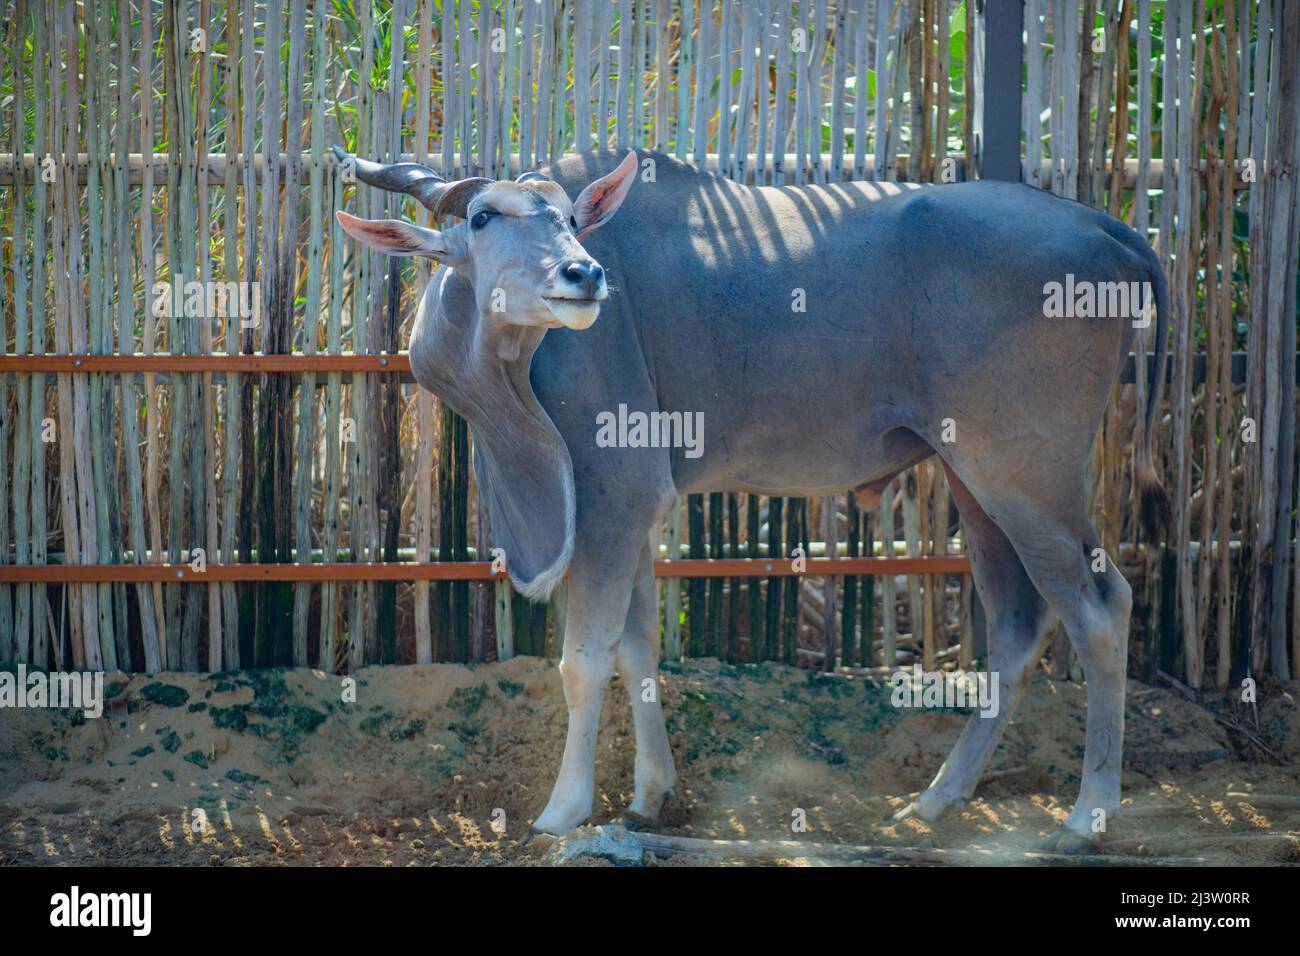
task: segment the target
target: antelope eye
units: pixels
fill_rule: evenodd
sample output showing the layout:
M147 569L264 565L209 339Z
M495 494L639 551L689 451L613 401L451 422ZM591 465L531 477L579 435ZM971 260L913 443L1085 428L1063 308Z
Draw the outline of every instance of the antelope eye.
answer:
M487 209L478 211L471 220L471 228L475 230L482 229L496 212Z
M577 226L576 217L570 216L569 223L573 231L576 232Z

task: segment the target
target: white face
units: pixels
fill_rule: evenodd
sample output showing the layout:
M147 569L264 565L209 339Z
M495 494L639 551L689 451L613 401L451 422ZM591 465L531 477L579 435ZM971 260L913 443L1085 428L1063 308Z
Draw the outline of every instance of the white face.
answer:
M603 268L583 248L576 236L578 225L571 202L559 186L550 182L499 182L480 190L469 203L465 223L469 262L466 270L473 285L480 313L488 320L499 319L510 324L530 327L586 329L594 323L608 291Z

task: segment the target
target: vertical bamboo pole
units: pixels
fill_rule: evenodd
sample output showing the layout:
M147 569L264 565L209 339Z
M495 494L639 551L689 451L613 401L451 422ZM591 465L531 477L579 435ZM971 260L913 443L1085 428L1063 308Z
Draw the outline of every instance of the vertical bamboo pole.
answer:
M749 659L751 663L757 662L763 656L764 638L764 627L762 593L762 579L756 576L752 576L747 579L748 617L750 641L750 652ZM752 493L746 493L746 527L747 557L752 560L757 560L760 556L760 496Z
M1300 204L1297 137L1300 127L1300 9L1288 3L1279 7L1272 48L1271 95L1277 99L1266 154L1270 174L1266 195L1270 203L1267 317L1276 332L1266 365L1269 375L1265 408L1266 442L1276 442L1275 472L1269 472L1278 497L1267 499L1274 511L1272 539L1261 534L1260 550L1270 576L1262 582L1267 589L1268 667L1283 681L1300 672L1300 658L1288 667L1286 632L1287 591L1292 557L1292 510L1296 464L1295 403L1296 295L1293 281L1300 252L1300 217L1295 210ZM1300 635L1294 635L1291 650L1300 650Z
M199 277L206 291L212 282L209 164L208 160L209 146L208 119L210 112L212 69L206 53L198 54L199 87L197 97L196 176ZM216 396L211 373L206 371L194 385L198 391L199 403L196 413L202 424L204 461L200 462L203 493L197 507L202 509L202 535L194 540L201 541L209 560L215 560L220 546L217 510L216 469L217 455L216 414ZM222 658L222 609L220 584L210 582L206 587L208 627L207 670L220 670ZM213 326L217 318L205 308L199 322L199 348L205 355L213 352ZM209 0L200 0L198 26L206 34L212 33ZM196 664L199 656L196 642L194 657Z
M1225 151L1222 175L1221 252L1220 270L1222 277L1218 307L1221 317L1219 347L1222 356L1217 384L1219 477L1218 521L1214 537L1217 545L1216 566L1216 629L1217 645L1215 687L1221 693L1228 689L1231 673L1231 600L1233 588L1229 555L1233 507L1232 438L1237 433L1232 413L1233 395L1231 364L1236 318L1233 305L1235 180L1239 145L1245 128L1240 101L1241 72L1236 65L1238 60L1244 68L1249 59L1248 45L1230 3L1224 7L1226 56L1228 117L1225 126ZM1246 32L1249 28L1248 18L1244 23Z
M323 191L324 187L324 73L327 68L323 4L313 6L312 31L309 196L309 236L307 294L302 331L301 349L306 355L315 354L321 315L324 227ZM295 503L295 562L304 563L311 561L312 485L312 454L317 430L315 416L317 397L315 372L303 374L299 394L297 449L294 462L296 472ZM294 585L293 666L308 666L308 617L311 600L311 585L304 583ZM296 34L305 29L304 14L295 7L292 31ZM291 95L297 96L299 88L291 84ZM291 243L295 237L289 234L285 240ZM427 93L419 102L428 103Z
M145 373L143 392L136 394L133 386L130 405L124 393L124 441L126 448L129 494L135 496L131 502L133 541L137 562L161 561L160 511L158 507L157 428L154 380L152 373ZM139 148L142 159L142 178L139 220L141 275L146 303L152 302L154 294L154 269L152 227L153 178L152 95L152 0L141 0L141 47L138 64L139 99L137 110L139 117ZM166 667L162 589L159 583L141 586L141 628L146 672L155 673ZM146 441L147 466L142 490L136 439L137 407L143 413ZM122 307L119 334L125 351L128 340L133 353L134 344L129 316L135 311L129 297ZM142 314L144 352L152 353L154 342L154 315L149 307ZM151 522L149 543L146 547L142 525L136 525L137 516L143 522L143 511L137 512L141 490L148 505ZM123 116L120 120L125 136L127 121ZM124 228L119 240L124 244L127 232ZM121 288L130 288L129 277L118 281L128 283Z
M1264 196L1271 181L1266 160L1266 141L1269 89L1267 82L1270 58L1271 0L1261 0L1256 11L1253 76L1250 84L1254 92L1249 101L1250 120L1246 151L1260 168L1259 178L1249 191L1248 201L1249 241L1248 274L1257 276L1266 266ZM1251 533L1250 555L1243 555L1242 568L1249 575L1247 632L1250 636L1245 670L1247 674L1258 673L1262 659L1262 641L1255 632L1259 619L1260 588L1259 575L1260 550L1257 537L1260 517L1261 443L1257 441L1243 447L1244 479L1241 525ZM1249 288L1248 314L1251 318L1247 334L1247 384L1243 414L1259 422L1263 407L1264 358L1267 350L1267 322L1257 318L1263 314L1266 284L1252 281Z
M1091 137L1090 124L1094 109L1098 108L1097 68L1093 50L1094 28L1097 0L1084 0L1080 13L1082 21L1078 47L1079 79L1077 91L1073 95L1077 100L1077 147L1079 159L1076 197L1086 205L1094 205L1094 157L1089 148Z
M634 5L635 13L633 21L632 124L632 137L630 145L635 149L645 146L645 105L647 94L645 85L646 55L650 0L635 0Z
M731 0L720 0L718 42L718 121L716 149L719 175L730 175L731 165L731 123L732 119L731 98L731 59L732 31Z
M868 113L871 102L868 71L869 35L868 29L870 0L858 0L850 13L848 33L852 35L855 56L854 67L854 98L853 103L854 141L853 180L867 180L866 156ZM857 531L850 518L852 536L856 537ZM845 583L847 588L850 579L846 579Z
M256 352L255 329L260 333L267 318L258 282L257 250L259 245L258 194L254 168L257 118L255 37L253 29L241 29L241 171L244 229L243 242L243 277L250 291L250 301L256 302L258 320L243 325L241 348L247 355ZM256 482L254 448L256 437L254 406L255 375L248 374L239 378L240 468L238 537L241 562L254 561L254 513L256 506ZM255 667L256 606L259 590L254 584L243 584L238 589L239 602L238 617L239 625L238 662L241 667ZM255 0L243 0L242 24L254 24Z
M927 0L907 0L906 24L902 31L901 41L906 52L906 84L909 106L908 114L909 158L907 177L908 182L921 182L925 151L929 144L925 131L929 117L926 112L926 98L923 92L923 85L926 50L928 46L923 35L923 10ZM898 72L901 83L903 72L899 67Z
M631 145L628 123L629 113L629 97L632 92L632 54L633 0L621 0L619 8L618 59L618 85L616 93L616 139L618 150L624 150Z
M695 5L694 0L680 0L678 32L679 39L676 77L677 87L677 122L675 134L675 155L679 160L686 161L690 135L691 95L693 89L692 78L692 48L694 11Z
M896 583L893 574L885 574L881 580L882 630L882 650L881 665L892 668L896 665L897 615ZM897 480L890 482L882 494L877 514L883 556L892 557L895 553L896 531L894 517L894 494L897 484ZM866 553L871 553L869 548Z
M239 233L239 196L236 181L238 152L252 149L238 141L237 135L242 127L244 113L240 103L239 74L242 57L242 30L236 0L226 0L226 55L223 69L224 103L226 122L224 141L227 157L223 187L223 254L225 278L228 283L238 283L240 278ZM241 378L237 373L228 373L224 390L225 397L220 530L220 560L231 564L237 559L236 540L242 448L240 434L239 402ZM239 667L239 635L240 629L238 591L234 583L224 583L222 587L222 647L219 665L225 670ZM228 302L225 342L226 352L231 355L238 354L242 334L243 304L253 300L241 290L237 299ZM320 666L324 669L328 666L323 660Z
M514 143L511 133L515 114L514 103L515 57L517 52L516 29L516 0L502 0L501 21L505 46L501 54L499 71L501 88L497 97L499 130L497 138L497 162L493 178L502 179L509 177L511 156ZM424 109L428 99L421 101L420 108Z
M51 51L53 142L56 167L53 195L53 261L56 349L64 354L71 350L71 333L69 325L71 278L77 274L71 264L68 234L68 182L76 183L76 167L66 158L69 147L74 157L77 151L75 143L68 145L66 102L75 99L75 41L71 52L64 48L71 18L68 5L65 0L53 12L51 19ZM85 437L74 420L74 397L71 376L64 373L57 376L58 416L56 420L65 554L70 562L82 563L82 550L73 447L86 448ZM65 587L73 665L77 669L98 669L98 660L87 660L87 646L93 642L96 623L91 597L94 588Z
M493 179L497 168L496 149L499 122L497 118L497 82L503 63L493 39L499 27L497 10L490 3L479 3L479 35L477 115L481 175Z
M710 62L712 54L712 42L711 37L713 0L700 0L700 7L698 33L695 45L696 54L695 87L693 91L694 99L694 144L693 163L700 168L705 168L708 149L708 113L707 100L710 83ZM624 40L620 34L620 46Z
M756 128L754 182L757 187L768 184L768 171L769 165L767 155L770 120L770 42L772 35L772 14L773 0L762 0L761 11L757 12L756 37L757 48L756 77L757 113Z
M329 372L327 376L325 426L324 430L325 452L324 472L325 478L322 542L323 558L328 561L337 561L340 532L340 503L343 472L341 428L342 385L340 372ZM329 248L330 286L326 338L326 346L330 354L340 354L342 350L343 275L346 244L343 229L333 214L326 217L330 234ZM318 657L318 667L325 672L335 671L343 649L338 640L339 585L333 582L322 584ZM332 166L329 183L332 195L331 212L343 207L343 182L341 167Z
M168 145L168 162L164 171L166 204L163 213L163 243L168 289L164 314L168 352L172 354L184 353L182 317L179 313L184 303L183 288L187 280L180 257L181 236L193 236L177 226L181 203L179 197L184 132L178 128L184 115L182 69L178 61L180 42L177 33L177 0L164 0L161 33L163 88L162 112L164 137ZM190 556L184 546L185 522L183 473L188 391L183 376L175 375L169 378L167 473L168 506L167 519L167 550L169 563L177 563ZM178 584L167 584L164 589L167 623L166 642L168 664L175 669L186 669L182 648L182 633L189 618L182 606L182 587Z
M802 576L794 576L788 583L784 593L785 601L782 622L782 660L789 666L797 666L798 627L800 594L803 580ZM797 498L789 500L786 511L785 539L788 552L793 552L794 547L802 547L806 556L808 550L807 517L807 499Z
M543 2L542 7L540 58L538 62L538 95L536 109L536 142L533 163L540 165L549 158L550 129L552 108L552 63L556 56L555 41L554 4ZM623 83L623 73L620 67L619 82Z
M592 134L592 122L590 92L591 64L590 60L593 14L592 3L579 1L575 13L575 24L573 44L573 63L574 131L573 143L576 152L591 150Z
M781 612L784 578L774 575L768 578L763 633L762 659L771 660L778 659L781 636ZM769 497L767 510L768 562L774 567L782 556L781 531L784 499L779 497Z
M375 509L376 528L375 547L382 550L383 561L397 561L401 518L401 453L399 443L401 385L390 375L373 380L379 423L380 446L377 450L381 478L376 490ZM406 0L399 0L391 6L389 77L382 98L381 124L385 157L390 163L400 160L403 123L402 96L405 56ZM398 350L402 258L387 257L382 299L386 303L379 325L372 326L374 351L394 353ZM375 636L380 662L396 663L397 582L389 581L378 584L376 619L378 632ZM387 216L394 217L401 213L401 194L389 193L385 196ZM486 145L485 167L490 173L496 169L495 138L493 134ZM496 74L488 68L487 92L489 103L495 100ZM492 42L490 38L498 28L490 15L487 30L489 50ZM490 108L487 123L492 125Z
M1151 153L1153 76L1154 68L1151 51L1151 13L1150 0L1138 0L1137 93L1137 167L1133 205L1134 229L1145 239L1150 240L1150 212L1149 179ZM1144 677L1155 674L1150 669L1154 661L1154 616L1155 576L1158 572L1158 562L1150 546L1142 551L1143 587L1148 599L1140 604L1147 607L1146 641L1142 651ZM1137 374L1135 384L1135 421L1145 421L1150 398L1147 389L1147 358L1149 331L1141 328L1135 336ZM1136 515L1138 507L1138 490L1135 484L1130 495L1129 512ZM1138 522L1134 522L1134 541L1138 539Z
M864 576L861 582L862 593L861 608L860 641L858 659L860 666L867 667L872 665L874 637L875 587L875 576ZM863 555L872 557L874 549L871 530L871 517L869 512L863 511L861 515L862 525L862 540L861 547ZM883 662L892 667L894 663L892 655Z
M353 437L348 450L348 490L350 525L350 556L352 561L366 561L370 555L367 517L371 466L369 450L373 439L369 398L369 374L354 375L349 391ZM374 24L374 0L363 0L361 7L362 64L357 97L358 153L377 147L372 134L375 109L371 84L374 65L373 45L369 42ZM369 249L354 243L353 263L351 345L355 354L369 351L368 333L373 263ZM348 668L353 673L367 662L366 649L369 587L358 582L351 588L348 629ZM373 218L379 199L372 190L358 192L358 205ZM469 142L462 141L462 162L467 169L470 164ZM463 60L462 89L468 89L467 65Z
M858 576L851 575L844 577L840 643L840 664L845 667L857 666L857 648L856 631L858 615ZM845 498L847 534L846 556L851 559L861 556L861 519L855 495L850 491ZM859 55L864 55L860 34L857 48ZM855 94L860 92L865 98L865 85L859 90L855 81ZM865 17L865 11L859 11L860 19Z
M461 0L458 6L457 26L459 31L458 50L458 61L459 71L457 108L460 116L461 150L460 175L471 176L477 174L472 161L472 151L476 130L473 120L473 104L472 100L473 76L472 66L478 59L473 43L473 16L471 0ZM545 141L539 138L538 155L545 155Z
M795 22L796 28L803 39L803 48L794 50L795 90L794 125L796 168L794 172L794 184L803 185L808 182L808 158L810 127L816 120L816 116L810 116L809 103L809 85L811 74L809 46L817 42L809 37L812 25L806 15L806 7L809 0L803 0L797 5L798 12Z
M922 47L922 67L921 71L922 87L921 105L923 114L923 127L921 131L921 160L919 166L919 180L925 182L933 181L935 159L937 148L935 135L936 129L935 97L936 87L936 52L934 38L937 9L936 0L923 0L920 36ZM913 136L913 149L916 144Z
M931 478L931 506L933 517L931 528L931 553L940 556L948 555L948 532L951 521L951 502L944 470L937 460L932 460L930 464ZM941 653L949 649L947 622L947 575L930 575L929 586L933 610L932 618L937 650Z
M102 276L98 279L101 256L91 258L91 302L86 301L85 263L81 235L81 197L75 160L82 146L78 120L81 68L90 76L90 52L83 64L75 5L67 4L65 26L67 82L65 154L68 158L68 175L63 181L65 192L66 261L72 286L67 301L72 349L80 353L89 352L93 335L97 350L102 319ZM88 564L100 560L100 519L104 516L96 478L96 462L101 468L105 450L97 414L102 396L102 376L94 376L97 387L92 390L89 376L73 376L76 493L81 539L81 561ZM109 587L102 584L85 586L82 602L86 664L92 670L115 666ZM94 223L98 222L98 166L92 163L88 173L94 171L96 182L87 194L94 197L90 233L95 233ZM87 133L96 127L92 117L87 116Z
M915 494L910 494L904 503L905 529L911 518L912 528L907 530L909 555L931 551L933 533L931 517L932 493L932 469L930 460L915 466ZM935 575L909 575L909 586L915 586L912 596L912 638L920 637L923 649L924 666L927 671L935 669L936 657L939 650L934 609ZM924 581L924 594L918 593ZM914 553L912 542L916 542Z
M30 274L26 256L26 211L27 199L26 176L22 161L26 148L26 78L23 64L28 26L27 0L18 0L15 12L15 26L9 52L13 68L13 176L11 188L13 243L11 261L14 272L15 355L25 355L28 349L28 283ZM30 410L33 381L18 373L15 385L14 467L13 472L15 564L26 563L30 554L30 526L31 417ZM0 657L10 661L27 661L32 622L32 586L20 583L15 589L12 633L0 625ZM33 64L33 83L38 82L36 75L44 65ZM0 481L5 481L7 469L0 463ZM8 561L7 547L0 563ZM42 316L33 316L33 322L42 322ZM7 433L3 438L7 448Z
M521 49L520 55L519 130L519 147L521 171L530 170L534 165L533 135L536 122L537 100L534 84L534 39L536 32L536 12L539 5L524 1L523 7ZM450 45L444 42L449 64L454 53ZM446 100L451 101L450 87L445 82L444 89ZM444 72L448 78L453 72L447 68ZM443 37L448 36L444 28Z
M264 352L277 353L290 351L292 277L280 259L282 245L291 245L296 226L296 202L286 205L283 232L281 228L280 169L279 156L286 142L293 142L296 154L302 124L286 126L281 136L281 105L301 109L301 95L292 87L282 96L284 0L270 0L267 6L262 81L264 91L262 157L263 166L261 275L264 316ZM259 399L257 535L259 562L279 562L289 558L289 518L292 512L287 455L292 446L292 407L287 374L262 375ZM291 588L278 582L259 586L255 643L255 667L286 665L292 656L292 631ZM296 193L296 165L285 163L285 186ZM290 74L295 73L290 50Z
M707 640L706 584L704 579L690 578L688 583L689 631L688 647L690 656L696 657L708 655ZM695 561L706 557L704 506L704 498L702 494L687 495L687 505L689 557Z
M935 183L943 182L945 161L948 155L948 129L950 121L950 105L951 97L950 74L951 65L950 48L950 26L946 3L938 2L936 10L937 41L935 63L935 79L937 86L934 149L934 166L932 178Z
M31 564L44 564L46 559L46 450L44 422L47 396L46 375L34 372L30 379L29 433L31 522L30 560ZM34 171L33 182L31 351L33 355L44 353L46 338L46 231L48 204L46 183L41 171ZM48 91L53 71L47 62L46 47L48 6L36 3L33 12L33 152L39 163L46 155L49 116ZM32 588L31 640L25 648L21 638L16 645L17 660L46 665L51 659L51 644L58 639L47 627L48 602L46 584L35 584Z
M656 54L654 115L654 136L651 144L655 150L667 151L670 137L669 122L670 30L669 22L670 12L670 0L655 0Z
M827 47L827 11L826 0L815 0L809 56L806 62L808 94L809 98L807 117L811 166L810 183L826 184L827 176L822 160L822 73ZM808 507L806 501L801 512L802 520L806 520Z
M1039 0L1025 0L1024 11L1026 42L1025 55L1027 67L1027 84L1025 92L1025 154L1024 181L1036 187L1042 186L1041 150L1044 71L1043 66L1043 23ZM967 83L966 111L973 107ZM968 178L972 173L967 169Z
M891 11L894 5L888 0L878 0L873 33L875 73L874 133L873 138L873 170L872 179L878 182L887 180L887 161L888 115L887 90L890 86L887 57L891 38ZM969 113L970 102L966 105Z
M566 99L562 92L569 74L569 15L570 3L566 0L561 0L556 23L557 31L556 56L552 64L554 74L552 80L556 94L553 100L554 114L552 118L552 137L549 144L549 161L555 163L565 150L565 144L570 142L566 125L567 118Z
M199 123L192 57L199 55L190 48L188 0L182 0L173 12L172 29L166 48L173 51L174 90L179 91L171 103L174 123L169 140L181 144L183 160L168 195L174 284L178 273L187 282L201 279L197 260L198 212L198 137ZM185 560L206 544L205 474L206 470L201 387L201 375L186 375L174 384L173 395L184 393L184 403L172 419L174 429L179 419L182 435L199 436L190 448L183 443L179 456L183 467L168 475L172 487L181 486L178 499L186 513L179 526L184 529L178 545ZM181 635L181 666L188 671L199 669L199 640L203 607L202 592L195 586L180 589L183 611ZM175 326L178 334L172 341L171 350L197 354L201 348L199 329L202 307L187 298L183 309L176 309ZM188 502L184 485L189 484Z
M598 150L609 149L609 130L612 113L610 105L610 84L611 80L610 57L610 32L615 9L614 4L609 2L597 3L594 15L594 37L597 44L597 106L595 114L596 137L594 148Z
M665 590L664 607L664 657L671 661L680 660L682 656L681 627L682 589L680 578L665 578L664 583ZM666 557L671 560L678 560L681 556L681 544L683 500L677 497L668 514L665 537L667 553Z
M112 234L104 215L111 215L109 195L105 193L108 168L108 145L111 117L106 101L108 85L106 54L110 46L104 30L104 4L85 10L85 121L87 153L87 189L89 258L88 350L98 355L106 352L106 334L111 335L109 259L104 250L104 236ZM89 393L88 424L91 440L91 488L95 541L94 560L104 564L114 560L113 521L110 517L109 457L113 449L111 432L111 391L105 393L105 375L95 373L86 383ZM125 635L118 635L114 620L114 585L103 581L96 586L101 657L107 670L117 669L119 644L126 651Z
M423 439L418 443L415 470L413 478L415 489L416 561L430 561L433 525L432 498L433 446L434 426L432 393L417 386L415 397L418 433ZM415 161L419 163L428 162L432 73L432 0L419 0L419 34L416 63ZM430 615L430 588L427 582L415 581L413 585L413 598L416 656L416 664L432 663L432 623ZM421 300L430 280L430 264L421 258L416 264L416 301ZM417 220L427 227L435 226L430 212L421 208L416 210Z
M1219 457L1217 448L1219 423L1218 405L1219 325L1224 319L1220 312L1219 278L1217 270L1219 255L1221 201L1220 190L1222 181L1216 170L1220 162L1219 127L1226 95L1219 37L1210 37L1210 93L1204 119L1206 171L1205 246L1205 309L1204 314L1206 375L1202 392L1202 489L1198 516L1201 545L1196 562L1196 599L1195 618L1191 625L1195 629L1202 655L1208 646L1212 578L1218 561L1212 539L1215 526Z
M728 663L737 664L739 660L738 650L741 594L741 578L732 578L729 583L725 651L725 658ZM730 545L729 556L734 559L739 557L740 538L739 517L739 502L736 493L728 493L727 498L727 534Z
M1199 109L1204 45L1199 41L1200 25L1204 19L1204 0L1184 5L1180 22L1179 105L1178 158L1185 177L1178 199L1177 255L1173 286L1173 310L1176 322L1175 348L1174 413L1175 452L1180 466L1174 507L1177 545L1179 610L1182 623L1185 673L1190 687L1199 689L1202 673L1203 658L1196 632L1194 581L1190 553L1191 519L1191 376L1196 271L1188 263L1196 246L1193 237L1198 225L1192 221L1194 201L1199 205L1199 189L1195 160L1199 152L1196 131Z
M14 417L11 413L9 375L0 375L0 407L5 413L0 419L0 565L8 564L11 545L10 500L14 501L14 531L24 520L18 513L16 495L25 494L26 489L20 487L17 476L21 445L15 438L14 483L11 492L8 454ZM0 584L0 659L10 661L16 659L13 648L17 641L15 623L17 588ZM15 16L10 32L12 39L6 46L6 58L11 66L11 88L10 108L18 111L22 101L20 90L23 84L22 58L16 48L25 41L22 16ZM20 142L13 153L15 178L10 182L9 195L15 206L21 203L21 159L25 144ZM5 308L6 288L0 283L0 342L4 343L4 351L8 353L9 326L9 311ZM21 348L20 326L24 321L18 307L17 276L12 298L15 353ZM15 268L20 257L19 248L25 238L14 229L11 250L10 264ZM0 224L9 229L15 225L14 221L6 222L0 214ZM21 122L15 118L10 125L18 128ZM25 408L15 417L24 418ZM0 65L0 82L3 82L3 69ZM15 405L18 391L15 386Z
M837 184L843 180L845 141L845 89L851 32L849 25L849 2L842 0L836 6L835 12L834 43L832 54L832 83L831 96L830 163L829 180Z
M836 596L837 592L837 578L827 575L823 580L824 613L823 634L823 647L825 654L823 669L828 672L834 671L836 666L836 653L838 641ZM825 496L820 500L821 516L821 527L827 558L835 558L838 553L838 522L835 496ZM837 30L837 38L845 36L847 31Z
M735 137L731 175L734 180L744 184L748 175L748 160L750 148L750 133L751 119L754 112L756 72L759 65L755 60L755 39L756 18L755 11L747 5L742 4L739 8L741 23L740 56L741 72L739 84Z
M720 650L720 634L726 580L722 578L714 577L707 580L708 606L707 629L707 655L720 658L722 654ZM707 541L709 557L716 560L723 556L723 521L724 495L720 493L710 493L708 497L708 520Z

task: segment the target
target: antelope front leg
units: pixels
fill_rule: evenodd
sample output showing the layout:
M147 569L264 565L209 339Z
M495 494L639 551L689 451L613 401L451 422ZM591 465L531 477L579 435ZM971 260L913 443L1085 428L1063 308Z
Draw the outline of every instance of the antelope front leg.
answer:
M568 603L560 669L568 713L568 729L560 770L548 804L532 826L532 831L560 835L590 819L594 789L594 761L602 699L614 669L619 640L629 605L634 571L642 538L634 535L631 551L620 561L610 556L602 566L598 560L580 561L576 555L570 568Z
M631 602L617 653L616 664L622 680L626 685L633 713L636 740L635 795L627 814L634 821L653 821L657 819L665 798L673 792L677 779L661 704L659 683L660 629L658 590L654 577L653 562L657 549L652 534L639 561Z

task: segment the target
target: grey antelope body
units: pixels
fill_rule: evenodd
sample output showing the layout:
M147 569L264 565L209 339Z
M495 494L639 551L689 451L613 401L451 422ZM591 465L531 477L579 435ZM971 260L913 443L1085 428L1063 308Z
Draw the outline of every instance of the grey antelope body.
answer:
M941 459L961 514L974 576L989 622L989 661L1003 704L995 718L973 717L929 788L908 809L930 820L969 798L1035 665L1052 622L1061 618L1086 673L1088 710L1082 788L1065 830L1087 836L1096 810L1114 811L1119 803L1130 587L1108 559L1098 572L1084 492L1087 456L1135 331L1132 316L1046 318L1044 289L1050 282L1151 284L1157 304L1158 368L1165 330L1165 281L1151 249L1129 227L1101 213L1023 185L983 182L928 188L866 183L753 189L714 177L659 153L570 155L545 172L568 196L587 186L572 208L540 182L415 185L373 164L359 164L361 180L414 194L432 208L470 218L392 252L431 255L446 263L420 305L410 343L414 375L469 420L475 438L476 470L489 508L494 546L504 547L514 583L527 595L544 596L567 570L570 590L561 670L570 720L559 778L534 828L559 834L590 818L598 716L605 687L616 668L630 689L637 745L633 815L654 819L676 779L657 695L642 695L643 680L658 675L659 614L653 568L659 523L676 496L705 490L808 496L854 489L869 502L899 471L935 454ZM597 438L601 417L622 405L631 411L703 413L702 454L678 447L612 447ZM594 324L552 318L509 274L534 267L541 295L553 294L567 259L596 260L613 283ZM1149 420L1138 449L1144 503L1154 514L1161 497L1150 466ZM472 194L470 202L442 202L419 194L423 188ZM501 312L485 306L494 288L513 282ZM365 228L387 228L351 219L349 231L383 248Z

